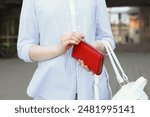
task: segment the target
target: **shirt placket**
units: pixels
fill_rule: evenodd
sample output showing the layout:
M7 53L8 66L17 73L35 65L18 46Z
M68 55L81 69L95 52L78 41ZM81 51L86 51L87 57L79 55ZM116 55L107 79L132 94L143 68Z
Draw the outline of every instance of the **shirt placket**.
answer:
M70 5L70 9L71 23L72 31L75 32L80 32L80 28L81 28L79 24L79 10L77 9L79 9L77 4L75 7L75 2L78 2L75 0L69 0ZM80 75L79 66L77 62L76 63L76 71L75 69L76 73L76 93L78 93L78 92L79 86L78 88L79 84L79 79Z

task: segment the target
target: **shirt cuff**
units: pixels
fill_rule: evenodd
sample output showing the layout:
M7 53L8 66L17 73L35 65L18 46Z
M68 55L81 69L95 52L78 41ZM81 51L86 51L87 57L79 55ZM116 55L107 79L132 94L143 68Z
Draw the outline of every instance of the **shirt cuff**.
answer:
M26 44L28 45L24 45L21 49L22 50L18 52L18 54L19 58L25 61L26 62L35 62L30 58L29 54L29 50L31 47L32 46L35 44Z

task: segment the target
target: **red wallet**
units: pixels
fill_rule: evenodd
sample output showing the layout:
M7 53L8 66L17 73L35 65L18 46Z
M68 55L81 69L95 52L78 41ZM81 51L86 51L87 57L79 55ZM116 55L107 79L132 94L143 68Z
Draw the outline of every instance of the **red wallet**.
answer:
M92 72L97 75L100 75L102 71L102 68L104 60L104 54L101 52L100 52L93 47L87 43L82 41L82 43L81 41L78 45L74 45L72 53L72 57L76 59L76 60L80 60L79 59L84 61L84 64L87 65Z

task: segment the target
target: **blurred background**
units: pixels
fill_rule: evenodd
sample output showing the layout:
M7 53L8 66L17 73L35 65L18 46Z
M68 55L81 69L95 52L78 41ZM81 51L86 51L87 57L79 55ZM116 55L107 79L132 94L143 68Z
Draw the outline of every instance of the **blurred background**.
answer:
M130 81L135 81L138 77L143 76L148 79L148 83L145 89L146 93L150 96L150 38L150 0L106 0L108 8L109 16L113 33L116 41L117 47L115 51L126 73L129 77ZM22 2L22 0L0 0L0 99L8 100L12 99L13 100L17 100L32 99L27 96L26 91L27 86L30 81L38 63L25 63L16 57L16 46L18 31L20 13ZM107 57L105 63L109 73L110 77L110 83L112 88L113 96L120 87L117 83L112 67Z

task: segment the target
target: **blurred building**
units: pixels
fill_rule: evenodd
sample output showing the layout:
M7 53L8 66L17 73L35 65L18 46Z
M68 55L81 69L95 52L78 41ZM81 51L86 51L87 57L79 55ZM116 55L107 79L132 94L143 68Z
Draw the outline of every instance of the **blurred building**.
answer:
M141 42L150 42L150 7L143 7L141 8L140 9L140 30L141 28L140 33Z
M150 42L150 8L148 7L124 7L122 8L109 8L108 10L110 15L110 19L114 36L116 40L116 43L126 44L130 43L137 44L145 42Z
M0 57L9 57L16 56L16 46L18 31L19 20L21 5L21 0L0 0Z

